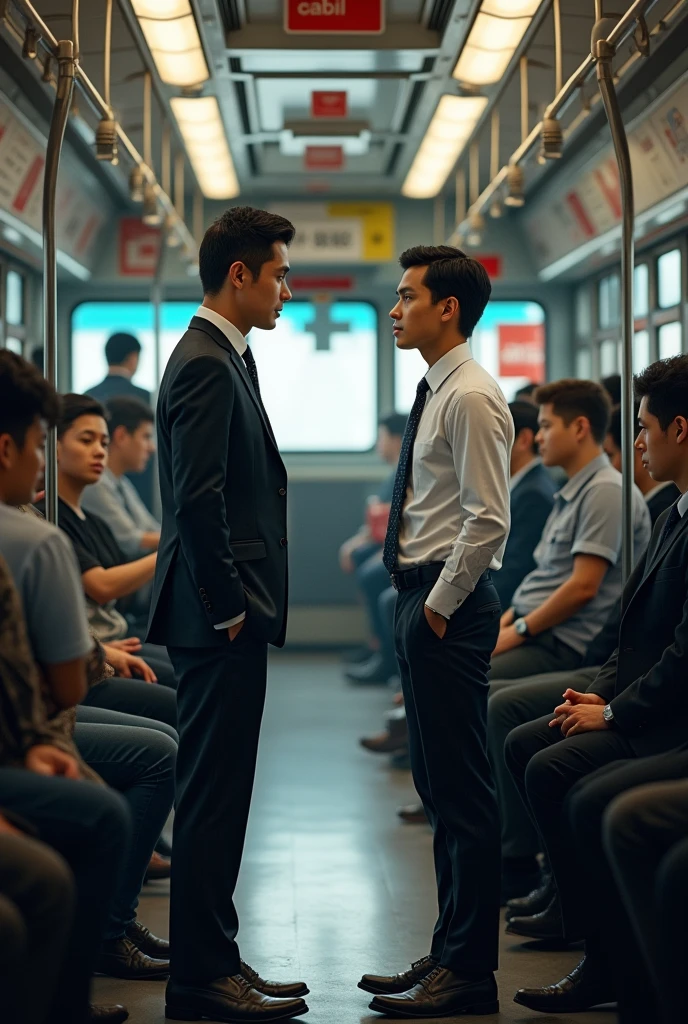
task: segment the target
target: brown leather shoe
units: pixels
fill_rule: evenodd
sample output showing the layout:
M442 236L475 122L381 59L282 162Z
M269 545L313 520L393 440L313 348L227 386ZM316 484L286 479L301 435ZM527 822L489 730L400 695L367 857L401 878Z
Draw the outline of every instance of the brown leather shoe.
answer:
M256 1022L284 1020L304 1014L309 1010L303 999L275 999L258 992L240 974L230 977L219 978L206 984L187 985L171 981L167 985L165 1014L168 1019L190 1021L208 1018L213 1021L248 1024Z
M304 982L279 983L265 980L248 964L241 960L241 976L250 983L253 988L265 995L275 998L293 998L302 997L308 994L310 990Z
M96 969L97 973L129 980L149 980L167 977L169 973L169 960L152 958L141 951L127 936L123 938L106 942L102 946Z
M152 855L145 875L144 882L170 878L171 872L171 860L154 851Z
M106 1006L90 1004L87 1013L87 1018L88 1024L121 1024L128 1019L129 1015L128 1010L121 1004Z
M497 986L492 973L479 978L467 978L437 964L432 972L407 991L392 995L377 995L369 1005L370 1009L393 1017L410 1018L429 1018L468 1015L481 1016L497 1014L499 1010Z
M150 957L162 960L168 960L170 953L170 946L169 941L158 937L151 933L149 929L143 926L137 919L126 928L126 937L129 938L140 951Z
M375 994L394 994L407 991L429 974L436 967L436 961L429 955L414 962L406 972L391 976L377 976L369 974L364 975L358 985L360 989Z

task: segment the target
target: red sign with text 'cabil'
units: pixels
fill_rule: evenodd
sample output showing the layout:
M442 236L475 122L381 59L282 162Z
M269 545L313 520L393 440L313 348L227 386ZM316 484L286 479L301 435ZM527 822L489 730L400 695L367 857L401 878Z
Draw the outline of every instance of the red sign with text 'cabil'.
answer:
M378 34L385 31L384 0L284 0L284 27L287 32L301 34Z
M535 382L545 380L545 339L544 324L500 324L498 328L499 346L499 377L525 377Z
M305 150L305 168L308 170L338 170L343 168L344 164L344 154L343 147L335 145L333 146L307 146Z
M313 91L311 99L311 116L315 118L346 118L348 112L347 95L347 91Z

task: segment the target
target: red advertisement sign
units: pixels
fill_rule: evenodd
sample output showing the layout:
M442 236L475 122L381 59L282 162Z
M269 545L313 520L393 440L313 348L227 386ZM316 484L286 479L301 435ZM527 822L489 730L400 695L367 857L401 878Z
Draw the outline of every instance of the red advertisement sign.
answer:
M335 145L331 146L307 146L305 150L305 169L310 170L338 170L343 168L344 164L344 152L342 146Z
M160 246L160 229L145 225L141 220L135 217L126 217L119 220L118 256L118 271L120 276L139 277L154 277Z
M313 91L311 99L311 116L315 118L346 118L348 112L347 91Z
M13 209L19 213L23 212L43 170L45 161L43 157L36 157L32 162L28 170L28 172L13 201Z
M499 346L499 377L524 377L536 382L545 380L545 341L544 324L500 324L498 328Z
M385 30L384 0L284 0L284 27L287 32L299 34L379 34Z
M354 285L354 281L352 277L344 276L317 276L299 275L301 276L289 277L288 283L291 291L334 292L349 291L353 289Z
M476 255L474 258L483 265L491 280L499 279L502 275L502 258L498 255Z

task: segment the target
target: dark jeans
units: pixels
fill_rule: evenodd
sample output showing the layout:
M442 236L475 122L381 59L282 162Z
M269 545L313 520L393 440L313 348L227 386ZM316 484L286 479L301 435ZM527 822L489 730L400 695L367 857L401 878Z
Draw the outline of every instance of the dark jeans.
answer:
M90 689L82 702L82 706L116 711L142 718L155 719L176 729L177 711L176 693L168 687L147 683L140 679L123 679L115 677L103 681Z
M56 852L37 840L24 836L0 834L0 983L2 987L2 1018L12 1024L48 1024L51 1007L73 921L75 897L73 878L67 864Z
M489 677L493 679L520 679L545 673L577 670L584 656L558 639L549 630L531 639L527 639L524 644L512 650L491 658Z
M384 668L389 676L397 675L398 665L396 657L394 630L394 622L397 597L397 592L390 586L382 592L378 600L378 612L381 630L381 639L380 654L383 660Z
M94 725L127 726L154 730L162 733L174 741L175 745L178 745L178 735L175 729L166 723L155 720L108 709L79 705L77 709L77 723Z
M381 594L390 587L390 577L382 562L380 550L358 565L355 571L355 578L363 599L371 632L378 642L378 646L382 644L383 624L380 617L378 602Z
M174 773L177 745L173 739L158 730L118 725L78 724L75 729L75 740L83 758L109 786L121 793L129 806L132 824L132 837L129 856L122 864L109 922L103 936L107 940L121 937L129 924L135 919L139 895L150 859L172 806L174 798Z
M487 752L486 729L489 659L498 635L500 606L495 588L487 575L450 619L445 636L440 640L426 620L423 608L431 586L399 592L396 608L396 645L408 723L410 755L414 782L433 829L439 910L431 951L441 964L457 972L484 974L497 969L500 890L499 818Z
M152 668L156 675L158 680L158 684L176 690L177 683L169 656L165 647L159 645L147 643L143 643L141 649L136 655L140 657Z
M38 830L41 839L63 856L73 874L76 896L75 914L50 1014L50 1024L85 1024L91 979L121 868L127 858L131 824L127 805L119 794L95 783L38 775L23 769L1 768L0 773L0 806L21 815ZM41 977L36 975L33 983L41 985Z

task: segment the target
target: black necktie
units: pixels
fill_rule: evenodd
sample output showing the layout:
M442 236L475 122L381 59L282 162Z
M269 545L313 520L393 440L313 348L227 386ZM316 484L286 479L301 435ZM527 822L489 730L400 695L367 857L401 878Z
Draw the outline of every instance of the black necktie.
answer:
M680 521L681 519L681 515L678 508L678 501L671 506L668 516L665 521L658 549L657 550L661 549L664 545L672 532Z
M416 397L407 422L403 438L398 462L383 554L383 563L390 574L396 569L397 561L398 538L402 509L405 496L413 446L429 388L428 381L424 377L418 384Z
M257 368L254 356L250 348L248 346L243 354L243 358L251 381L257 398L262 403Z

